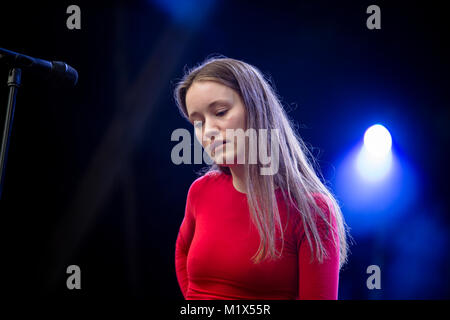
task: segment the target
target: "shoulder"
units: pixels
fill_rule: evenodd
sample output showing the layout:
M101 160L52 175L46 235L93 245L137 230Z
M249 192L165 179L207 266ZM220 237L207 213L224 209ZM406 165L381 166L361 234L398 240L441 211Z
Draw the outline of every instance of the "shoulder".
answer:
M208 190L218 184L216 183L226 178L226 174L223 173L217 170L213 170L215 171L210 171L204 174L193 181L190 187L188 192L188 196L194 197L197 195L196 194L200 193L205 190L208 189Z
M338 222L336 214L337 214L335 208L331 199L326 195L322 193L313 193L313 197L317 206L321 213L315 212L314 218L319 229L324 228L328 229L329 225L336 227Z
M333 207L332 202L328 196L323 193L315 192L309 194L309 196L304 198L304 205L307 205L314 213L318 213L316 209L321 209L319 210L323 213L329 213L332 209ZM288 201L290 207L297 208L299 208L296 201L293 199L290 201ZM281 191L276 190L276 193L280 195L280 199L282 194Z
M332 210L332 204L330 198L326 195L322 193L320 193L316 192L318 193L313 193L312 196L314 200L316 205L325 213L330 213L328 212Z

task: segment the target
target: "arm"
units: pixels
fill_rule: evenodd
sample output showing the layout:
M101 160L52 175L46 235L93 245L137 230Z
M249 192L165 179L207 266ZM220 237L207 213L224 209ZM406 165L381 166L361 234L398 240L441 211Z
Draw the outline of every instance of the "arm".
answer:
M335 240L338 242L336 248L333 242L333 238L330 233L328 238L324 236L327 229L326 223L322 220L317 226L319 232L324 246L328 253L328 257L324 259L320 264L312 254L316 252L313 244L313 251L312 253L305 234L300 244L298 253L299 259L299 294L298 299L307 300L336 300L338 295L339 271L339 238L335 232ZM324 209L325 216L331 218L332 225L336 228L336 219L333 213L330 215L329 209L318 201L317 204ZM314 260L311 262L311 257Z
M187 198L185 211L185 215L180 228L176 242L175 253L175 262L176 274L178 282L184 298L186 298L189 282L187 271L187 258L190 246L195 230L195 220L193 212L192 203L192 186L189 190Z
M186 296L188 285L188 278L186 264L187 266L187 256L188 250L183 239L182 240L181 232L179 232L176 242L175 255L175 263L177 280L178 282L184 298L186 298Z

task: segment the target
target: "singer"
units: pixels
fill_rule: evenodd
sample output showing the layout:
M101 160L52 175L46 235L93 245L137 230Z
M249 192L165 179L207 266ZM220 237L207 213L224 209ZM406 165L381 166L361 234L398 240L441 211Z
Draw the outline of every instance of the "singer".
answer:
M177 85L174 94L177 105L182 114L194 127L196 136L213 161L204 173L192 183L188 191L184 217L176 240L175 253L176 276L184 299L249 299L254 300L275 299L338 299L339 270L347 260L347 230L340 207L332 194L320 180L313 167L314 160L301 138L295 132L274 90L261 72L253 66L241 61L220 56L211 58L188 71ZM243 147L225 134L231 130L245 130L250 129L278 130L277 146L280 155L270 161L279 161L273 174L261 174L262 162L249 163L249 150L253 150L247 140ZM225 157L236 159L243 155L244 163L224 161ZM274 139L266 139L266 150L273 150ZM258 139L258 150L263 140Z

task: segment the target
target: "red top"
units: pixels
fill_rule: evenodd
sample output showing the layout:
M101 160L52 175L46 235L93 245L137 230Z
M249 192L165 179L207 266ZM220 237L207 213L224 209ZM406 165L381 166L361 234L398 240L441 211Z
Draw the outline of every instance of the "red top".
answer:
M232 176L223 173L213 172L200 177L192 183L188 192L185 215L178 234L175 251L176 276L184 298L188 300L215 299L285 300L292 299L337 299L339 275L339 251L334 246L331 239L323 242L329 253L329 257L321 264L315 260L311 262L311 251L307 240L302 229L298 212L292 206L289 223L284 235L284 248L280 259L272 261L267 260L255 265L250 258L256 253L260 241L259 234L251 219L247 199L247 195L236 190L232 181ZM287 212L280 189L276 189L276 194L282 226L286 225ZM317 204L324 210L328 210L323 197L315 196ZM277 249L281 250L281 240L277 245ZM329 211L324 211L328 217Z

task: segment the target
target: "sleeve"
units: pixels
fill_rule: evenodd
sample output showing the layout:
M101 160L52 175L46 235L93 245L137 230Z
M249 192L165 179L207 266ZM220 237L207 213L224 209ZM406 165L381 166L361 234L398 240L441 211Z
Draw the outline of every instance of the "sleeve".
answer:
M192 204L193 192L193 184L188 192L185 210L185 214L179 230L176 242L175 251L175 266L177 279L184 298L186 298L187 290L189 285L189 281L187 271L187 257L192 239L194 235L195 229L195 221L194 212Z
M323 262L319 263L313 254L315 254L314 244L312 252L305 234L300 244L298 249L299 265L299 280L298 295L297 299L306 300L337 300L338 294L339 272L339 239L336 232L333 240L330 232L327 237L326 231L328 227L324 221L320 221L317 226L320 236L327 251L328 257L324 258ZM334 229L337 225L336 218L334 212L330 212L325 202L315 197L318 206L324 210L325 216L330 218ZM337 242L335 247L334 240ZM324 197L318 196L322 199Z

